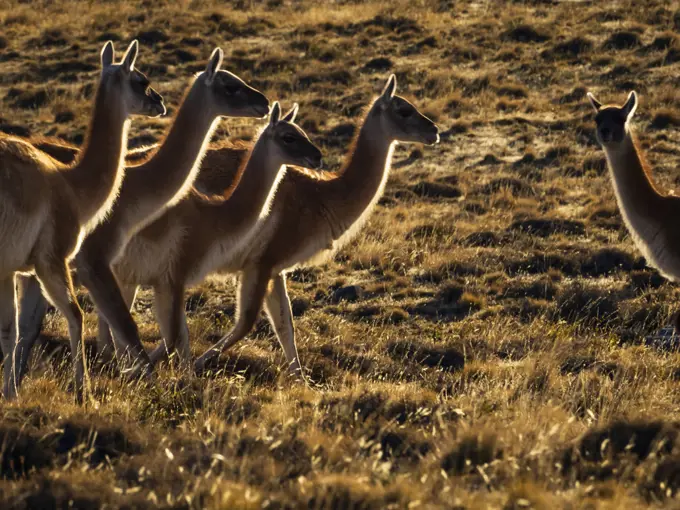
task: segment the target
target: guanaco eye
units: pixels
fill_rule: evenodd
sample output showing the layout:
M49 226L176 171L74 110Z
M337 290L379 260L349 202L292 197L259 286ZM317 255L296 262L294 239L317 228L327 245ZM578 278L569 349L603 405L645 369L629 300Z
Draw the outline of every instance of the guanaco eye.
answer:
M238 92L239 88L238 86L225 86L224 89L225 94L229 96L234 95Z
M397 110L397 114L401 117L406 118L410 117L412 114L413 113L411 109L403 108Z
M292 144L295 140L295 137L289 134L287 134L282 137L284 143L288 144Z
M136 80L132 81L132 88L137 92L146 94L150 84L150 81L138 78Z

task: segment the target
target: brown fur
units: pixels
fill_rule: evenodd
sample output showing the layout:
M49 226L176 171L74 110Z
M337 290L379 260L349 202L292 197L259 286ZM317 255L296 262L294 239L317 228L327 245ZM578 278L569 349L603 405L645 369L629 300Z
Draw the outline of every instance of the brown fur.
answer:
M215 246L227 239L240 236L235 226L241 223L233 216L242 215L258 188L242 181L231 198L224 203L225 210L212 213L208 207L201 207L198 193L193 195L137 235L115 267L119 280L133 286L142 283L154 285L156 296L165 296L168 301L182 297L186 286L199 282L210 272L240 273L239 308L236 332L224 338L243 337L251 327L270 287L267 310L283 346L292 370L298 372L300 368L292 334L292 320L283 273L294 266L332 254L361 226L384 187L393 145L396 140L435 142L438 136L435 125L416 111L414 107L401 98L392 99L391 95L377 100L367 114L345 164L337 174L327 175L303 169L289 171L282 179L273 201L271 211L257 228L256 234L236 252L215 255ZM178 347L184 361L188 356L187 334L177 342L185 321L182 310L175 320L174 339L164 335L166 345L155 352L152 358L160 359L167 348L170 352ZM401 133L398 120L387 121L400 109L412 109L413 114ZM220 164L221 157L218 151L209 153L206 159L206 170ZM149 252L154 263L147 266L140 265L140 259ZM168 309L180 310L181 306L169 304ZM167 253L165 262L160 263L163 253ZM217 353L221 346L211 350Z
M0 257L0 343L5 356L4 373L4 393L7 398L16 396L19 355L15 352L16 328L14 273L34 270L49 297L67 318L76 380L76 395L82 397L84 366L80 350L82 343L82 312L76 300L67 264L85 235L104 217L116 196L121 183L129 113L152 111L158 113L162 103L155 91L148 94L148 83L142 75L133 69L138 45L134 41L120 65L113 65L113 46L108 42L102 51L103 72L95 99L94 109L85 147L77 161L68 167L20 138L2 136L0 141L0 237L3 247Z
M660 193L653 182L651 169L644 157L638 141L630 126L630 122L637 106L637 97L635 93L631 93L627 102L622 107L610 105L604 107L591 94L589 97L596 112L597 137L605 152L618 205L633 240L651 266L655 267L667 278L673 281L680 281L680 238L677 234L677 224L680 219L680 198Z
M133 377L151 370L149 359L141 344L136 325L128 311L110 266L133 234L150 222L166 208L183 197L189 190L198 171L206 147L220 116L259 117L268 111L268 100L258 91L250 87L234 74L218 70L222 60L222 53L219 48L214 51L206 70L195 78L187 89L171 127L163 143L154 150L137 151L145 156L142 163L129 167L117 201L109 216L85 240L76 258L79 278L86 287L99 311L110 320L119 342L118 351L121 356L132 355L137 365L127 372ZM34 338L22 339L22 353L29 354ZM62 144L57 143L54 152L61 155L69 154ZM238 94L225 93L227 88L239 88ZM49 145L49 141L41 140L42 145ZM113 353L109 350L107 358Z

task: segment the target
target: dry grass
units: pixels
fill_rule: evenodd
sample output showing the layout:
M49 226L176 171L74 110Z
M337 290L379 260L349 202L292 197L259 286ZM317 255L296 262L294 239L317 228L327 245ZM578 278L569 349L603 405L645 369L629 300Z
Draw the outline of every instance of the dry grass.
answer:
M264 319L245 342L221 358L217 374L195 377L162 368L156 382L131 388L105 373L94 377L99 409L75 407L69 392L64 319L52 313L20 402L0 407L0 508L459 508L630 508L668 504L680 486L679 354L663 346L645 345L644 336L667 321L680 294L640 260L621 222L600 151L594 142L592 114L584 96L588 88L604 100L621 101L632 87L642 95L636 123L661 188L677 188L680 157L678 81L680 11L676 2L591 2L512 1L499 8L495 3L438 0L382 2L237 1L230 5L204 1L0 2L0 130L25 135L54 135L80 143L86 127L101 42L113 38L120 49L133 37L141 38L139 65L174 108L191 73L201 69L215 44L227 50L226 66L277 99L301 104L300 121L334 166L341 159L361 110L391 71L397 74L401 90L440 123L443 143L434 148L400 147L385 196L360 238L323 267L296 271L290 278L301 359L315 387L311 390L289 382L283 374L283 355ZM194 290L188 309L195 354L233 322L233 285L213 280ZM134 310L146 342L158 340L149 294L143 291ZM169 120L134 120L132 145L159 140ZM233 120L222 124L217 136L249 139L259 123ZM94 333L94 316L88 313L89 343Z

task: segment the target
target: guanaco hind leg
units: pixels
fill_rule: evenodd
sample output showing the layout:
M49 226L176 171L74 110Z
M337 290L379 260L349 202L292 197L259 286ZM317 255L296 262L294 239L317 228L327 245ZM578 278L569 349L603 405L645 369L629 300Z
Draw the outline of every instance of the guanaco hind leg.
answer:
M130 312L128 304L110 267L106 262L93 261L95 257L89 257L81 251L76 257L79 276L83 284L88 290L93 301L100 314L105 317L113 334L117 354L123 353L133 361L133 365L124 371L128 377L133 378L150 374L152 370L151 362L140 340L137 326Z
M202 372L208 363L222 352L235 344L248 334L256 322L259 312L262 307L267 290L267 286L271 272L255 266L250 266L243 271L240 277L237 293L237 300L236 323L233 328L201 356L196 361L194 367L197 372Z
M110 327L103 314L98 309L98 325L97 348L97 354L99 362L103 364L107 364L113 362L116 358L121 361L125 359L126 355L126 351L125 344L119 340L114 338ZM138 285L128 285L124 284L119 286L120 291L128 310L130 312L135 301Z
M156 364L165 359L173 353L176 353L181 366L188 366L190 361L189 337L184 304L184 287L162 286L156 286L154 292L156 317L160 327L162 337L160 345L150 354L152 362Z
M68 324L71 352L73 362L75 382L75 393L77 401L82 402L83 398L85 370L85 361L83 357L83 342L82 338L83 320L83 313L77 301L71 278L70 270L65 260L50 260L49 262L41 261L35 265L36 273L42 284L44 290L57 308L66 318Z
M270 322L285 353L288 364L288 368L291 374L301 378L302 376L302 370L296 345L292 310L289 296L287 292L285 278L284 274L278 274L272 278L269 291L266 297L265 304L265 309Z
M40 334L49 303L43 295L40 283L35 276L17 275L16 282L18 290L19 312L19 334L15 354L14 375L17 387L20 385L27 372L30 355L35 344Z
M14 375L13 364L14 366L14 353L16 341L16 297L14 279L14 275L12 275L0 280L0 345L4 359L3 366L3 393L6 399L12 399L16 397L17 391L17 384Z

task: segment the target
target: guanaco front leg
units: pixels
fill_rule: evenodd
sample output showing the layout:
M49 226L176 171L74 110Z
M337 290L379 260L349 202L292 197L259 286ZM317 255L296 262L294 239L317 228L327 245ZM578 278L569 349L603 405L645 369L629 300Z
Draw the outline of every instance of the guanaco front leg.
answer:
M241 274L237 291L237 300L236 323L234 327L208 350L196 360L194 367L197 372L203 372L208 363L222 352L235 344L248 334L256 322L259 312L263 304L271 271L249 265Z
M122 362L126 356L124 344L120 341L115 341L108 323L102 314L98 309L97 359L103 366L111 363L117 358ZM130 285L120 284L119 289L127 307L128 311L131 311L136 295L138 289L137 285Z
M77 301L69 268L65 260L51 259L47 261L41 261L35 265L35 270L49 299L66 318L68 325L75 380L75 394L78 402L82 402L84 385L85 369L85 361L83 357L82 331L83 325L83 313Z
M304 379L295 342L295 338L292 309L289 296L287 292L285 278L284 274L277 274L271 281L269 291L266 297L265 304L265 309L270 322L285 353L288 364L288 369L291 374L297 378Z
M91 298L99 312L105 317L113 334L114 341L120 344L116 349L117 353L124 353L132 359L134 364L125 371L128 377L133 378L150 375L152 370L151 362L140 340L137 326L129 310L129 306L121 292L117 281L111 269L104 259L86 253L82 250L75 258L81 281L90 293Z
M0 345L4 359L3 366L3 393L6 399L10 400L15 398L17 393L17 386L14 374L14 364L15 360L14 356L16 340L16 297L14 281L14 274L0 280Z
M184 287L175 285L159 285L154 288L155 306L156 317L159 324L162 337L160 345L149 355L154 365L167 358L175 351L181 367L188 368L191 356L189 345L189 335L184 306Z
M28 369L28 361L34 345L40 334L42 326L49 304L43 295L39 281L35 276L17 275L16 280L18 289L19 313L19 332L15 352L15 381L18 388Z

